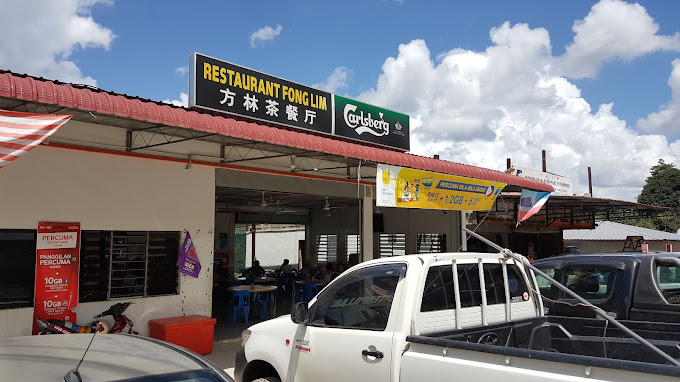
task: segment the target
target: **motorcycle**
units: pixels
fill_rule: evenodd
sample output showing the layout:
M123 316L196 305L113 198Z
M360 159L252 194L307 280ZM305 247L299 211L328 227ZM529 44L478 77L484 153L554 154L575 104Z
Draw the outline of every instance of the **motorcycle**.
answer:
M133 322L124 313L127 308L133 303L131 302L113 304L110 308L94 317L94 321L88 325L81 325L68 321L53 319L49 319L46 321L36 319L37 323L41 330L40 334L60 334L83 333L91 333L97 331L102 334L113 333L138 334L138 332L132 330ZM96 319L112 315L114 323L111 328L104 322Z

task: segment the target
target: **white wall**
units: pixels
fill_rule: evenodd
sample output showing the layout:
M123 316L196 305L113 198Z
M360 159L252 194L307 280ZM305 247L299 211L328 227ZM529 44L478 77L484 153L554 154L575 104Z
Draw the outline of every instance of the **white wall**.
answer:
M128 309L127 314L135 323L135 329L144 335L148 335L148 320L190 314L211 315L215 175L213 167L194 165L189 169L185 169L186 164L44 146L40 146L0 170L0 229L36 229L39 221L80 221L82 230L165 230L190 232L203 267L198 278L181 275L179 295L132 299L135 303ZM0 310L0 337L4 337L30 334L34 308ZM97 314L113 303L104 301L93 303L82 303L75 309L79 323L87 323ZM83 128L84 124L75 123L75 129Z
M297 229L295 230L265 231L256 231L255 236L255 242L256 260L259 260L261 266L267 270L276 269L283 263L283 259L288 259L292 268L297 268L298 264L298 248L300 240L305 240L305 229ZM246 233L246 268L252 267L252 233Z

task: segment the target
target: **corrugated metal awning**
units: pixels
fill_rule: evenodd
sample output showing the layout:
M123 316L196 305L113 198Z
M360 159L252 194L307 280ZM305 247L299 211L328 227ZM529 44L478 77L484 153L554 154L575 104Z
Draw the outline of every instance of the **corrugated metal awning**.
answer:
M19 75L5 71L0 71L0 97L60 106L66 108L108 115L161 125L179 127L212 134L324 153L344 157L454 175L500 182L523 188L541 191L554 191L552 186L542 182L508 174L499 171L410 154L283 129L230 118L199 111L168 105L82 86L74 86L34 77Z

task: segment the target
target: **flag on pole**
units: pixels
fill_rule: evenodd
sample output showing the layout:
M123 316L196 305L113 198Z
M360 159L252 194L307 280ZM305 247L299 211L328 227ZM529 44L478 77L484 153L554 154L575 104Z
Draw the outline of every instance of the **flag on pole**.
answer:
M44 141L48 137L58 130L62 125L70 119L72 115L43 114L19 112L0 110L0 168L5 166Z
M537 213L542 207L546 202L551 194L550 192L542 192L530 191L523 188L520 198L520 203L518 212L518 216L517 225L521 222L527 219Z

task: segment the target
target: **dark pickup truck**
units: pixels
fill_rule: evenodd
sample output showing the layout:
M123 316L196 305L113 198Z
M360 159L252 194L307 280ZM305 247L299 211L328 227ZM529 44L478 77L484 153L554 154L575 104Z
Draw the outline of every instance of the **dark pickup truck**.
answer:
M532 264L582 297L602 309L610 315L620 320L645 321L680 323L680 253L658 252L646 253L620 252L610 253L565 255L534 261ZM549 283L547 279L537 275L537 283L543 298L544 305L548 314L560 316L595 317L593 311L567 296Z

